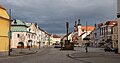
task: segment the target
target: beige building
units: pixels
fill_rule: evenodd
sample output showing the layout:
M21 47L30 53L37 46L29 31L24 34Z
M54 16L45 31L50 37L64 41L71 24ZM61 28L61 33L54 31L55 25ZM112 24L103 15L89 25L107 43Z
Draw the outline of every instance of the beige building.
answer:
M118 22L115 20L110 21L104 22L99 24L100 32L100 39L99 37L100 41L100 47L104 47L105 43L106 44L111 47L112 45L112 35L113 29L112 31L113 26Z
M118 53L120 53L120 33L118 33ZM120 32L120 18L116 19L118 20L118 32Z
M112 40L112 47L114 48L118 48L118 25L116 23L113 27Z
M50 38L50 43L51 41L50 45L56 44L60 44L61 39L62 38L55 34L52 34Z
M118 32L120 32L120 0L117 0L117 16L118 20L117 18L118 24ZM118 33L118 53L120 53L120 33Z

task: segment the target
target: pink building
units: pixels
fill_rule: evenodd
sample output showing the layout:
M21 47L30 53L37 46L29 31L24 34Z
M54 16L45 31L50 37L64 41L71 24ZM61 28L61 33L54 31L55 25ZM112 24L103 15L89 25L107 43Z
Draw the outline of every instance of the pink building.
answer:
M27 31L27 27L24 22L23 22L19 20L13 20L11 24L11 31L12 35L11 42L11 48L18 48L22 46L23 47L27 47L27 38L26 40L28 32Z

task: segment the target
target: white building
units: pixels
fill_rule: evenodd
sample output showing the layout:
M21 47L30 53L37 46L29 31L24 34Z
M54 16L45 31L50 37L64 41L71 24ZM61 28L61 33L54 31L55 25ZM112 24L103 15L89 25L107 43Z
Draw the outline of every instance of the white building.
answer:
M31 47L38 47L35 45L39 44L36 42L38 41L37 38L37 28L38 28L37 24L33 23L27 23L25 24L29 27L27 28L28 34L28 38L29 36L28 41L28 45L30 46L31 44Z
M70 42L73 42L73 37L74 33L73 32L69 32L71 33L68 33L68 40L70 40ZM62 36L62 40L64 41L67 40L67 36L66 34L63 38Z
M53 33L50 37L50 39L51 45L56 44L60 44L61 39L62 38L54 34Z

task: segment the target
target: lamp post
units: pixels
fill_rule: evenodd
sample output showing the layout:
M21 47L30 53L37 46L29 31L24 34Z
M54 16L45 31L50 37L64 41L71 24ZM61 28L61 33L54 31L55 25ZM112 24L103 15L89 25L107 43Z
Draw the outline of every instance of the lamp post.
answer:
M88 47L87 49L88 44L86 39L86 44L85 43L86 48L85 46L86 54L88 51ZM86 22L86 37L87 39L87 20Z
M8 54L10 57L11 53L10 55L11 49L10 45L11 47L10 43L11 45L11 9L9 9L9 14L10 18L9 21L10 19L9 26L9 34L8 32L9 38L9 49Z
M38 43L39 43L39 50L40 48L40 42L41 44L40 40L40 38ZM40 35L38 36L40 37Z
M66 28L67 40L68 42L68 34L69 22L66 22Z
M67 47L69 43L68 38L68 34L69 22L66 22L66 31L67 39L65 41L65 46L67 49Z
M50 45L50 37L49 35L48 39L49 47Z
M29 41L28 39L29 44L28 47L30 51L30 28L29 30Z

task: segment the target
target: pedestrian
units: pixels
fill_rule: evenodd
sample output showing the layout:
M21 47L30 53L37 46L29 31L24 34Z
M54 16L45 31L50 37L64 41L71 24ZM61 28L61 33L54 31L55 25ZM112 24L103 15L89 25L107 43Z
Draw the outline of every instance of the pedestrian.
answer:
M87 45L85 48L87 54L88 50Z

